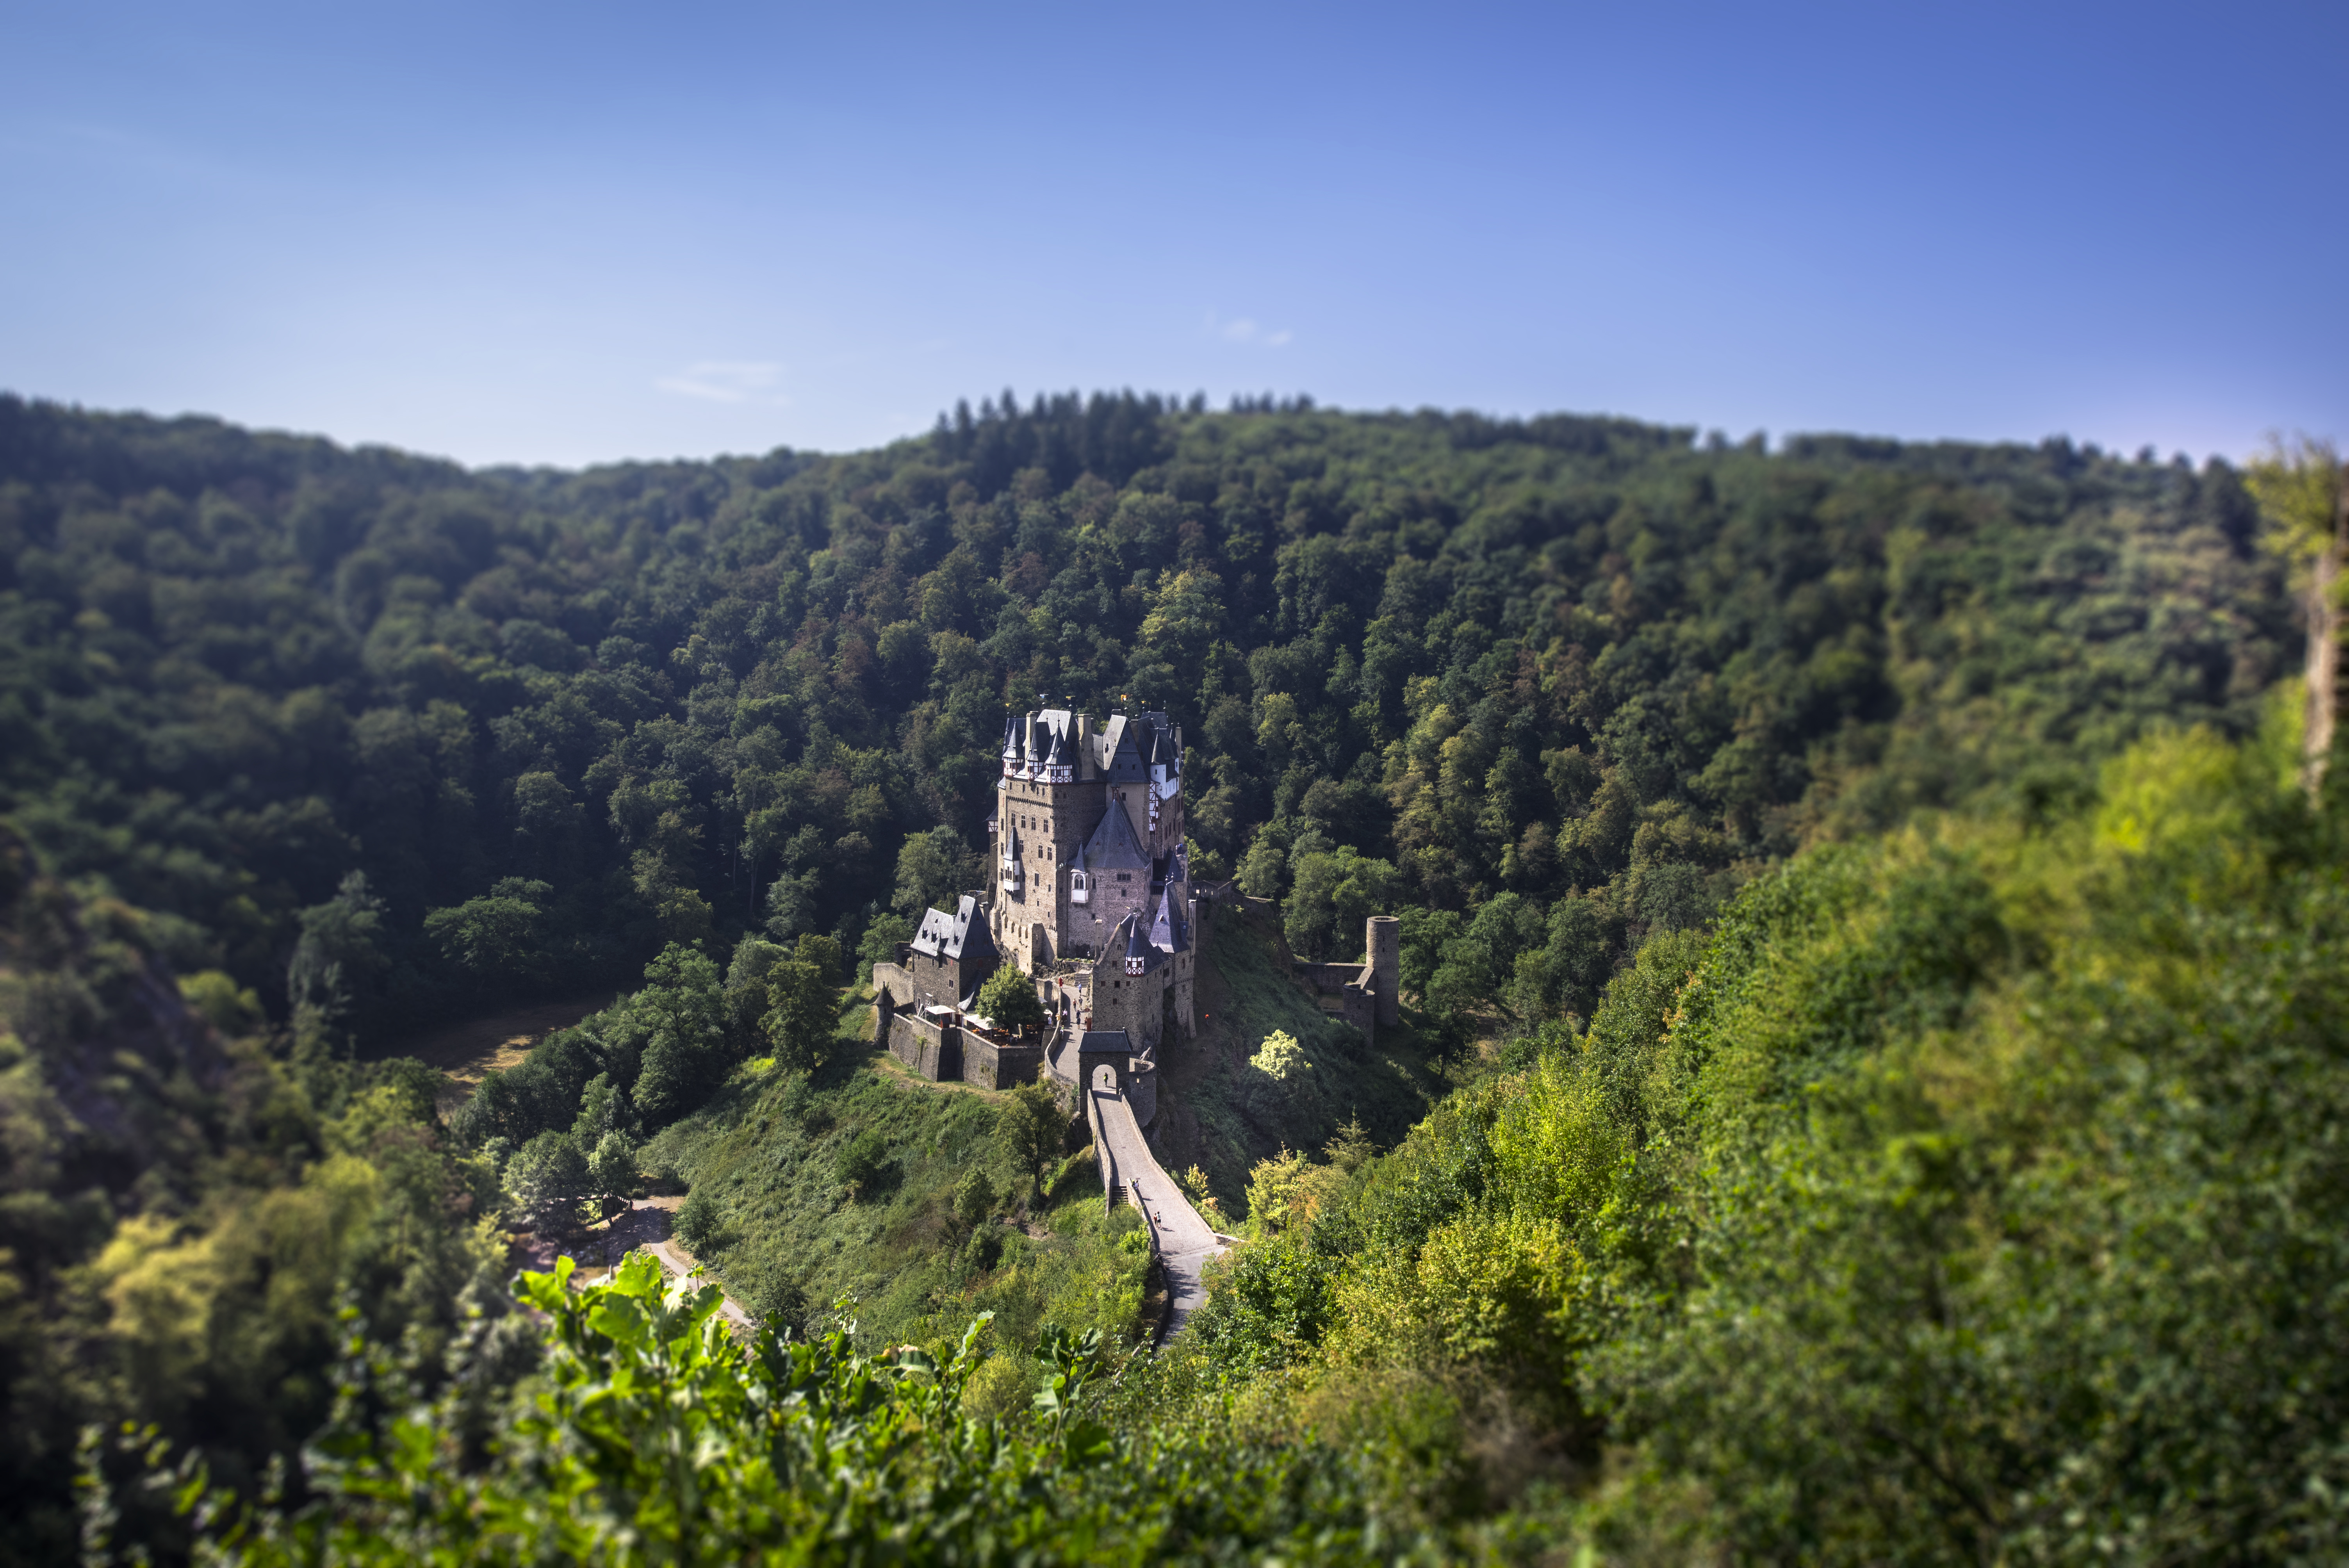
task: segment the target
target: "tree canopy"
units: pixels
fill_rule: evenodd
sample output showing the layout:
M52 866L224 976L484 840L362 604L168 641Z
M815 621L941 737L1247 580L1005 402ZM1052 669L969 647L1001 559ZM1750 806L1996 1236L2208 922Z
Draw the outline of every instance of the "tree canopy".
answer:
M1517 912L1449 965L1448 993L1530 1014L1595 1006L1595 985L1649 931L1702 921L1754 872L1805 843L1965 800L2075 798L2094 767L2158 717L2249 733L2259 693L2299 655L2292 607L2240 477L2070 445L1976 446L1797 437L1771 452L1622 419L1331 412L1253 402L1231 412L1132 395L994 399L880 451L480 472L378 449L0 398L0 805L56 868L146 909L178 969L222 971L281 1019L306 997L333 1033L380 1039L523 989L585 986L664 947L825 934L862 955L869 931L972 886L1007 704L1160 705L1185 727L1195 870L1298 901L1300 952L1342 958L1371 903L1475 917L1506 893Z

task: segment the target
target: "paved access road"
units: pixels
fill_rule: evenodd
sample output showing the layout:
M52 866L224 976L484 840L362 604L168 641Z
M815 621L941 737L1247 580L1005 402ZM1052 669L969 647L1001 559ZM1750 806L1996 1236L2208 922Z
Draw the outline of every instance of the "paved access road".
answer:
M1165 1333L1170 1337L1206 1299L1201 1275L1206 1262L1224 1247L1175 1183L1156 1162L1123 1095L1112 1088L1088 1089L1092 1100L1092 1121L1115 1180L1124 1182L1127 1197L1138 1205L1151 1227L1169 1289L1170 1309Z

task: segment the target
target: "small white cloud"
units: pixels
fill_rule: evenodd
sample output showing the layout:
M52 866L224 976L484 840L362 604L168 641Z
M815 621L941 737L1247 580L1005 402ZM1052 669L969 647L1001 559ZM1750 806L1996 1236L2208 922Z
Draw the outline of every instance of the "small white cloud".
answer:
M783 366L774 362L705 361L693 364L678 374L658 377L654 384L658 390L724 404L740 404L752 402L781 404L787 400L773 393Z
M1278 347L1285 346L1292 340L1293 333L1287 327L1268 332L1254 318L1241 317L1226 320L1211 309L1206 315L1206 326L1210 333L1228 342Z

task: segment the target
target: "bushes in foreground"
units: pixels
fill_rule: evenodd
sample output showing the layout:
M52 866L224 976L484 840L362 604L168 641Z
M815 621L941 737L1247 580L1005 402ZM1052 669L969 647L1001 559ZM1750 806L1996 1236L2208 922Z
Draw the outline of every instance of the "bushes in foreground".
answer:
M569 1263L517 1280L516 1295L545 1321L546 1353L536 1388L486 1453L466 1451L462 1383L435 1402L414 1403L398 1359L353 1331L333 1419L305 1456L306 1502L249 1501L210 1488L200 1465L145 1473L178 1489L200 1563L247 1564L785 1562L1185 1563L1279 1557L1334 1563L1436 1560L1433 1542L1398 1532L1369 1502L1363 1476L1341 1455L1254 1442L1228 1424L1115 1433L1095 1417L1092 1392L1105 1367L1098 1338L1048 1331L1038 1351L1046 1377L1031 1411L994 1418L966 1414L963 1392L986 1357L987 1319L976 1320L956 1346L863 1353L843 1324L809 1340L770 1326L744 1344L723 1332L718 1288L682 1280L665 1286L654 1260L636 1253L606 1283L573 1290ZM95 1445L86 1456L92 1559L104 1562L115 1482Z

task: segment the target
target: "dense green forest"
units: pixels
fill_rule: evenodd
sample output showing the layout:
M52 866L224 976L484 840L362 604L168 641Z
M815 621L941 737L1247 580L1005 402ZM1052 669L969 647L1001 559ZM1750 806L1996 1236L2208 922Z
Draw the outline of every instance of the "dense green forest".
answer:
M0 799L5 828L0 1487L25 1504L0 1561L69 1555L78 1463L86 1537L255 1558L465 1556L1295 1559L2301 1558L2331 1550L2344 1396L2322 1353L2345 1272L2323 1216L2338 1204L2337 823L2298 789L2286 675L2302 654L2287 573L2238 473L2081 449L1795 438L1775 451L1618 419L1338 413L1290 404L1003 396L885 450L554 471L470 470L378 449L0 398ZM1043 692L1098 710L1148 704L1184 726L1195 870L1271 903L1214 947L1239 1068L1182 1091L1211 1157L1185 1180L1247 1234L1195 1326L1154 1355L1131 1346L1147 1271L1045 1107L895 1087L864 1061L854 978L927 905L975 883L1004 711ZM511 1274L504 1233L664 1173L694 1186L678 1227L771 1328L737 1348L694 1292L632 1273L581 1291ZM1373 912L1402 914L1410 1025L1371 1060L1303 1015L1273 959L1340 957ZM445 1115L437 1077L397 1055L416 1030L526 999L616 998ZM1248 1078L1249 1034L1295 1028L1314 1079ZM216 1489L153 1489L134 1479L186 1453ZM830 1307L833 1289L869 1296L860 1341ZM76 1432L139 1421L119 1453Z
M2090 766L2157 718L2242 731L2294 642L2278 569L2252 548L2258 516L2232 471L2125 461L2090 450L1795 440L1782 453L1695 444L1689 431L1595 419L1177 411L1159 399L1005 399L880 452L552 471L484 471L236 429L0 401L0 778L8 813L60 876L95 879L154 917L157 940L183 973L219 969L284 1019L297 990L378 1038L517 991L580 985L678 940L828 932L854 952L911 872L900 916L963 874L951 850L906 861L906 840L943 826L966 849L979 840L1007 702L1154 703L1185 726L1198 863L1272 897L1303 885L1294 944L1332 954L1371 907L1417 908L1412 958L1439 997L1587 1014L1615 960L1647 929L1696 924L1751 872L1806 841L2002 790L2027 808L2083 791Z

